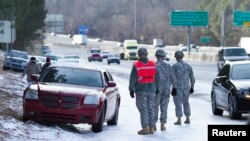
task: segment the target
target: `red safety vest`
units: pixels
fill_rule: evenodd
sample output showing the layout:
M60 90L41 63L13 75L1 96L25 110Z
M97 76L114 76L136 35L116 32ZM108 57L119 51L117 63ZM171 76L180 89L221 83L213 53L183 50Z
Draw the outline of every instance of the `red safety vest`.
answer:
M134 64L137 70L138 80L139 83L151 83L155 82L156 69L156 65L154 61L149 60L145 65L143 62L139 61L135 61Z

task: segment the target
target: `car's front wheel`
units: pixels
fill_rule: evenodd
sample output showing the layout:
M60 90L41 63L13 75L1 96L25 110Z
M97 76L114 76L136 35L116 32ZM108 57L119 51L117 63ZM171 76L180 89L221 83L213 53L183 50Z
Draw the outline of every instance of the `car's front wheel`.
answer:
M229 98L228 105L229 117L232 119L238 119L242 117L242 114L237 112L237 104L236 97L232 95L230 95Z
M119 111L119 102L118 104L117 102L116 107L115 113L112 119L107 122L107 125L117 125L118 121Z
M105 106L104 106L101 112L99 119L97 123L92 125L92 131L95 133L101 132L103 129L103 124L105 117Z
M213 114L216 115L220 115L220 117L223 113L223 110L217 108L216 103L216 95L212 92L211 98L212 110Z

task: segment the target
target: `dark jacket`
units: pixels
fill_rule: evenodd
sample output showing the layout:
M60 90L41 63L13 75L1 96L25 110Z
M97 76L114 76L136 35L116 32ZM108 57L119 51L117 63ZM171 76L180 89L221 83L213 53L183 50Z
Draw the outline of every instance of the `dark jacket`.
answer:
M41 75L43 73L45 69L49 67L51 64L50 62L46 62L43 66L42 68Z

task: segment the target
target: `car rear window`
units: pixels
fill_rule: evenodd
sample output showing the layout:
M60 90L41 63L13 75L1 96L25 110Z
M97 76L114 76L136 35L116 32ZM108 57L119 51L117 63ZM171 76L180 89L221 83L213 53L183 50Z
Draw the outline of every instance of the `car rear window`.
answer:
M233 80L246 79L250 79L250 70L249 72L250 68L250 64L241 64L239 65L234 65L232 68L232 78Z
M40 78L40 82L59 83L71 84L78 85L90 86L97 87L102 87L103 85L102 81L101 72L97 71L90 70L84 69L69 68L57 67L50 67Z
M239 49L225 49L224 53L226 57L227 56L247 56L245 49L241 48L237 48Z
M92 50L89 52L94 53L101 53L101 50Z

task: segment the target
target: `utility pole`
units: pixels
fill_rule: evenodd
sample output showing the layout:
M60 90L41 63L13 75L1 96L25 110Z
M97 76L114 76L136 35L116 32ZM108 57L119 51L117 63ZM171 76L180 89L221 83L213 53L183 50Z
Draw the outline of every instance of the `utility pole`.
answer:
M187 31L187 39L188 51L190 54L191 48L190 49L191 36L191 26L186 27L188 28Z
M235 8L235 0L232 0L232 11L234 14Z
M224 43L225 33L225 11L222 11L221 14L222 18L221 16L222 20L221 18L221 42L220 46L223 47L224 47Z
M134 5L134 38L137 39L136 36L137 38L137 0L133 1L135 2Z
M13 46L13 42L14 44L13 37L13 25L14 27L13 23L15 19L14 18L14 14L13 16L14 12L14 4L13 0L11 0L10 13L10 24L11 22L10 27L11 31L10 29L11 32L10 37L11 35L10 48L10 63L11 61L10 66L12 72L13 68L12 65L12 61L13 53L12 55L13 50L12 52Z

